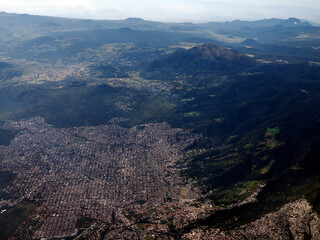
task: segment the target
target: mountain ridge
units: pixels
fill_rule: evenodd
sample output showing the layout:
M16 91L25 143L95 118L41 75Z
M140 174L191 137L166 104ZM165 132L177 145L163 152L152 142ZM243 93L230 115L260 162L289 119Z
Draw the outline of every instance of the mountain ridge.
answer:
M209 43L207 44L199 45L192 48L188 50L179 50L160 59L154 61L146 67L146 73L159 72L167 72L188 73L197 74L218 72L226 70L231 71L239 70L243 67L250 67L254 65L254 61L247 56L237 51L224 47L214 45Z

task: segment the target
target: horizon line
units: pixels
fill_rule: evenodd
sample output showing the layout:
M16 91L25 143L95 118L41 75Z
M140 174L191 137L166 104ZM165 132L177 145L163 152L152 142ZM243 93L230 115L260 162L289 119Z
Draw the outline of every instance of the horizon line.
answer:
M302 19L294 16L287 18L279 18L275 17L265 18L254 18L256 19L240 18L229 19L223 20L218 20L196 21L189 20L179 21L164 21L152 19L148 19L144 18L131 16L124 18L115 18L111 19L105 18L91 18L73 17L54 15L46 15L38 14L24 13L12 12L0 11L0 15L2 13L6 14L25 15L43 17L48 17L65 19L76 20L82 20L103 21L124 21L130 19L139 19L145 21L153 22L166 23L175 23L179 24L183 23L202 24L213 22L218 23L223 23L237 21L245 21L252 22L264 20L278 19L281 20L297 19L302 22L306 22L311 24L315 26L320 26L320 22L317 22L306 19ZM220 18L225 18L223 17L217 17Z

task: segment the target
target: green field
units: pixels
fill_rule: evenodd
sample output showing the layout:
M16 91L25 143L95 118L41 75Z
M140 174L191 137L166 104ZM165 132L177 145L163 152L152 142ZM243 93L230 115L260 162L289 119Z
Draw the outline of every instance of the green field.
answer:
M214 202L217 205L223 205L223 206L239 202L244 200L252 194L258 189L261 182L257 181L245 181L247 182L238 183L231 186L225 189L222 189L218 191L213 193L210 197Z
M196 111L190 111L192 112L188 112L183 115L186 117L196 117L200 115L200 113Z

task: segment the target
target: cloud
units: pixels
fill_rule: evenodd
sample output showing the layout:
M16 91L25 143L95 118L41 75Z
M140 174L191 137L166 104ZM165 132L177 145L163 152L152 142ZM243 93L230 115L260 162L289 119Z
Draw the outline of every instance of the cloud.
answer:
M9 12L26 13L42 15L100 19L123 19L129 17L139 17L151 20L170 21L207 21L241 19L256 19L277 17L282 18L295 17L308 19L320 22L320 18L319 14L320 8L320 1L316 0L258 0L193 0L129 0L27 0L12 0L0 2L0 9Z

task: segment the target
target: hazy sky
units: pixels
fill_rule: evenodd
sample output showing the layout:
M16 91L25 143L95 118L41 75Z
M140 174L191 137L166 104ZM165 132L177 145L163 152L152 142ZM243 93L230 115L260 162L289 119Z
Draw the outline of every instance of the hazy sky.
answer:
M285 18L294 17L311 20L320 23L320 0L0 0L0 11L55 16L98 19L123 19L129 17L138 17L150 20L170 21L179 22L184 21L201 22L223 20L245 19L248 20L277 17L278 18Z

